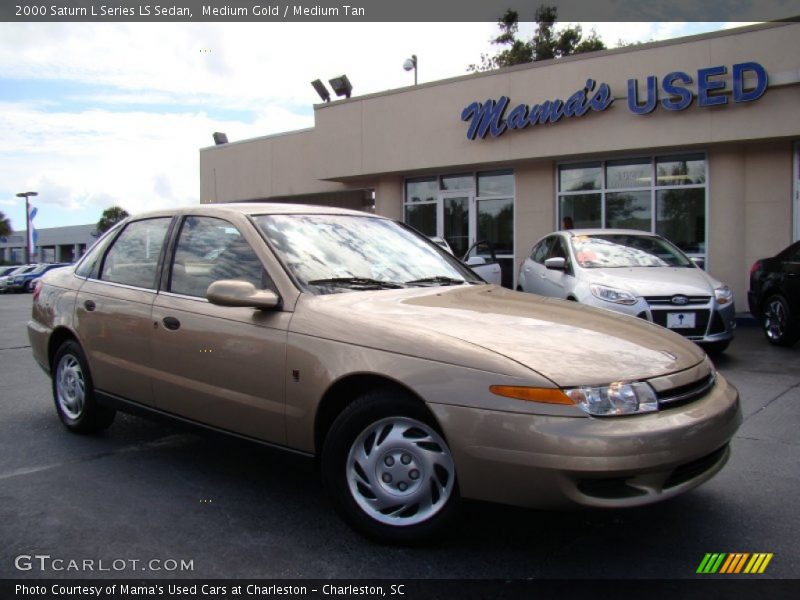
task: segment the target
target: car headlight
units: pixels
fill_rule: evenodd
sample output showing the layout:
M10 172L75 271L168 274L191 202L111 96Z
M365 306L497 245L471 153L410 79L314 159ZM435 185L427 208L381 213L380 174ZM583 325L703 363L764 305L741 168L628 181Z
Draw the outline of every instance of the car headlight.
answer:
M573 388L564 390L565 395L569 398L586 413L593 416L606 416L623 415L658 411L658 402L655 391L649 384L643 382L629 383L618 382L606 386Z
M717 304L721 305L725 305L733 300L733 296L731 288L727 285L723 285L723 286L715 288L714 291Z
M627 305L632 305L636 303L636 297L632 294L626 291L605 286L597 284L590 285L592 295L599 299L613 303Z

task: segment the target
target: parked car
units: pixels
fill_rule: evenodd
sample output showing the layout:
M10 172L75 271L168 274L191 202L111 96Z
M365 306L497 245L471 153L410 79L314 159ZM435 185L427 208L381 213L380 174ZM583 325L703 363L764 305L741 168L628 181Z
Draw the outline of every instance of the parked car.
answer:
M735 326L735 307L730 287L710 276L674 245L658 235L634 230L584 229L560 231L546 236L535 244L529 257L522 263L518 278L518 290L579 302L642 318L672 330L703 346L708 352L724 352L732 339Z
M374 538L404 543L435 535L453 517L461 497L532 507L565 506L634 507L674 497L710 479L729 457L729 442L742 420L737 391L714 368L702 350L679 335L636 318L514 291L481 281L471 270L422 236L393 220L355 211L309 206L257 203L205 205L150 213L127 219L104 236L74 267L47 272L36 290L28 330L34 359L51 375L56 412L68 430L83 434L109 427L117 410L169 417L318 458L325 487L342 517L359 531Z
M790 346L800 340L800 242L795 242L774 257L761 259L754 263L750 271L750 284L748 294L748 301L751 314L761 322L767 340L775 345Z
M0 278L9 274L13 271L19 268L19 265L7 265L9 266L4 266L0 267Z
M478 241L469 248L461 260L483 279L488 283L501 285L502 275L502 270L500 265L496 258L494 250L490 242L486 241ZM451 254L454 254L452 249L448 242L442 237L435 236L430 238L433 242Z
M34 269L38 265L34 264L27 265L18 266L9 273L3 276L0 276L0 293L6 293L10 290L8 286L10 279L15 276L26 273Z
M32 269L23 273L10 276L6 285L8 292L32 292L34 288L34 281L39 278L45 273L53 269L68 266L70 263L42 263L37 265Z

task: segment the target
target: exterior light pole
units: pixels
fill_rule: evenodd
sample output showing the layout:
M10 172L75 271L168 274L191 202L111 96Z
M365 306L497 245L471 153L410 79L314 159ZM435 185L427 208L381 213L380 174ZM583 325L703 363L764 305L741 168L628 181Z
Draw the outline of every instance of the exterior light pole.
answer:
M25 256L26 264L30 264L31 257L30 236L30 215L29 198L33 196L38 196L37 192L30 191L16 194L17 197L25 197L25 209L26 229Z
M418 62L417 55L413 54L412 53L411 57L405 60L403 66L404 70L409 71L414 70L414 85L417 86Z

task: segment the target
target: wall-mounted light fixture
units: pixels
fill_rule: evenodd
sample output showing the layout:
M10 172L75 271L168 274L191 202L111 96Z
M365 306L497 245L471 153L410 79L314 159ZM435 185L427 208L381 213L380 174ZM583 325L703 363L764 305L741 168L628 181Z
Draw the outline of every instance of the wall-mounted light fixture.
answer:
M418 61L417 55L412 54L410 58L406 59L403 64L404 71L414 71L414 85L417 85Z
M323 83L320 79L317 79L311 82L311 84L314 88L320 97L324 102L330 102L330 94L327 89Z
M330 85L337 96L345 96L346 98L350 98L352 90L352 86L349 80L346 75L343 75L329 80Z

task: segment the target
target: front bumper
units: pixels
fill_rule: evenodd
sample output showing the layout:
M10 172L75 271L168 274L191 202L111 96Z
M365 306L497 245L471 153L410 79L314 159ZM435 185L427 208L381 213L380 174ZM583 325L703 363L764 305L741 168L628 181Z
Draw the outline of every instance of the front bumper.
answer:
M649 414L606 418L578 417L572 418L511 413L437 404L429 405L439 421L454 455L461 493L465 497L528 507L549 508L577 505L601 507L626 507L648 504L675 496L707 481L724 466L729 454L728 444L742 421L738 392L718 374L716 384L706 396L689 404Z
M734 302L730 302L724 305L719 305L712 295L707 301L679 306L669 303L666 298L651 298L637 297L637 302L632 305L624 305L607 302L588 294L585 298L581 298L581 302L597 308L602 308L638 317L665 327L697 343L710 343L731 341L736 325L736 314ZM684 313L692 313L697 327L690 328L669 328L668 315L673 314L678 315Z

